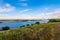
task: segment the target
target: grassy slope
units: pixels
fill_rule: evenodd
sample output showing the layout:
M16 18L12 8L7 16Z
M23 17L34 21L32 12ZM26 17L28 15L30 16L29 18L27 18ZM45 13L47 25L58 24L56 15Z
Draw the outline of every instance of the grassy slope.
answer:
M60 40L60 38L57 37L60 37L60 36L59 32L60 34L59 28L60 30L59 26L60 28L60 22L55 22L57 23L52 23L40 24L36 24L32 26L24 27L17 29L10 30L6 31L1 31L0 34L0 40Z

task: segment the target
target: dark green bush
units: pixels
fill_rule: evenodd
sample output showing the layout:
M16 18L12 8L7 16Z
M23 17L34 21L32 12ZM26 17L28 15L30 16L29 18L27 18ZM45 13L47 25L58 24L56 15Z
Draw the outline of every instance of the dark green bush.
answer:
M40 24L40 22L36 22L35 24Z
M21 27L25 27L25 25L21 25L23 26L19 26Z
M26 26L30 26L28 23Z
M30 24L33 26L35 24Z
M10 29L9 26L4 26L6 27L2 27L2 30L9 30Z
M60 22L60 19L49 19L48 23L49 22Z

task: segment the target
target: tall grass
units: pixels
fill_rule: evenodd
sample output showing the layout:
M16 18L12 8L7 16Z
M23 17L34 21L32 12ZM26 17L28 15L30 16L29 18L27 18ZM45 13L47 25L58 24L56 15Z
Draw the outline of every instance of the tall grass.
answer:
M58 28L58 24L60 24L60 23L47 23L45 24L37 24L30 26L28 26L16 29L9 30L5 31L1 31L0 34L0 40L58 40L59 39L60 40L60 39L56 37L59 37L60 37L60 36L59 32L60 34L60 31L58 31L60 28ZM59 33L59 36L58 35Z

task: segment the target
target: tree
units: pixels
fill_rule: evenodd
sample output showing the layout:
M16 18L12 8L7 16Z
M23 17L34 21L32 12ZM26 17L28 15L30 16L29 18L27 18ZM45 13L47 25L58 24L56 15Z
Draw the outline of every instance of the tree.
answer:
M7 26L3 27L2 26L2 30L7 30L11 29Z

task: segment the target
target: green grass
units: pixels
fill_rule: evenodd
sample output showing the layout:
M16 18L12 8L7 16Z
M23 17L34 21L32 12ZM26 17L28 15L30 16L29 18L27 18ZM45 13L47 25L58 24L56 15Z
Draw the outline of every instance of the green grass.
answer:
M58 33L60 33L60 31L57 32L56 30L58 30L56 27L58 27L58 24L60 24L60 22L53 22L53 23L35 24L31 26L26 26L26 27L18 28L18 29L12 29L12 30L0 31L0 40L51 40L54 39L54 40L57 40L57 38L56 37L59 37L55 35L58 35ZM60 35L60 34L59 34ZM56 36L56 37L55 37Z

